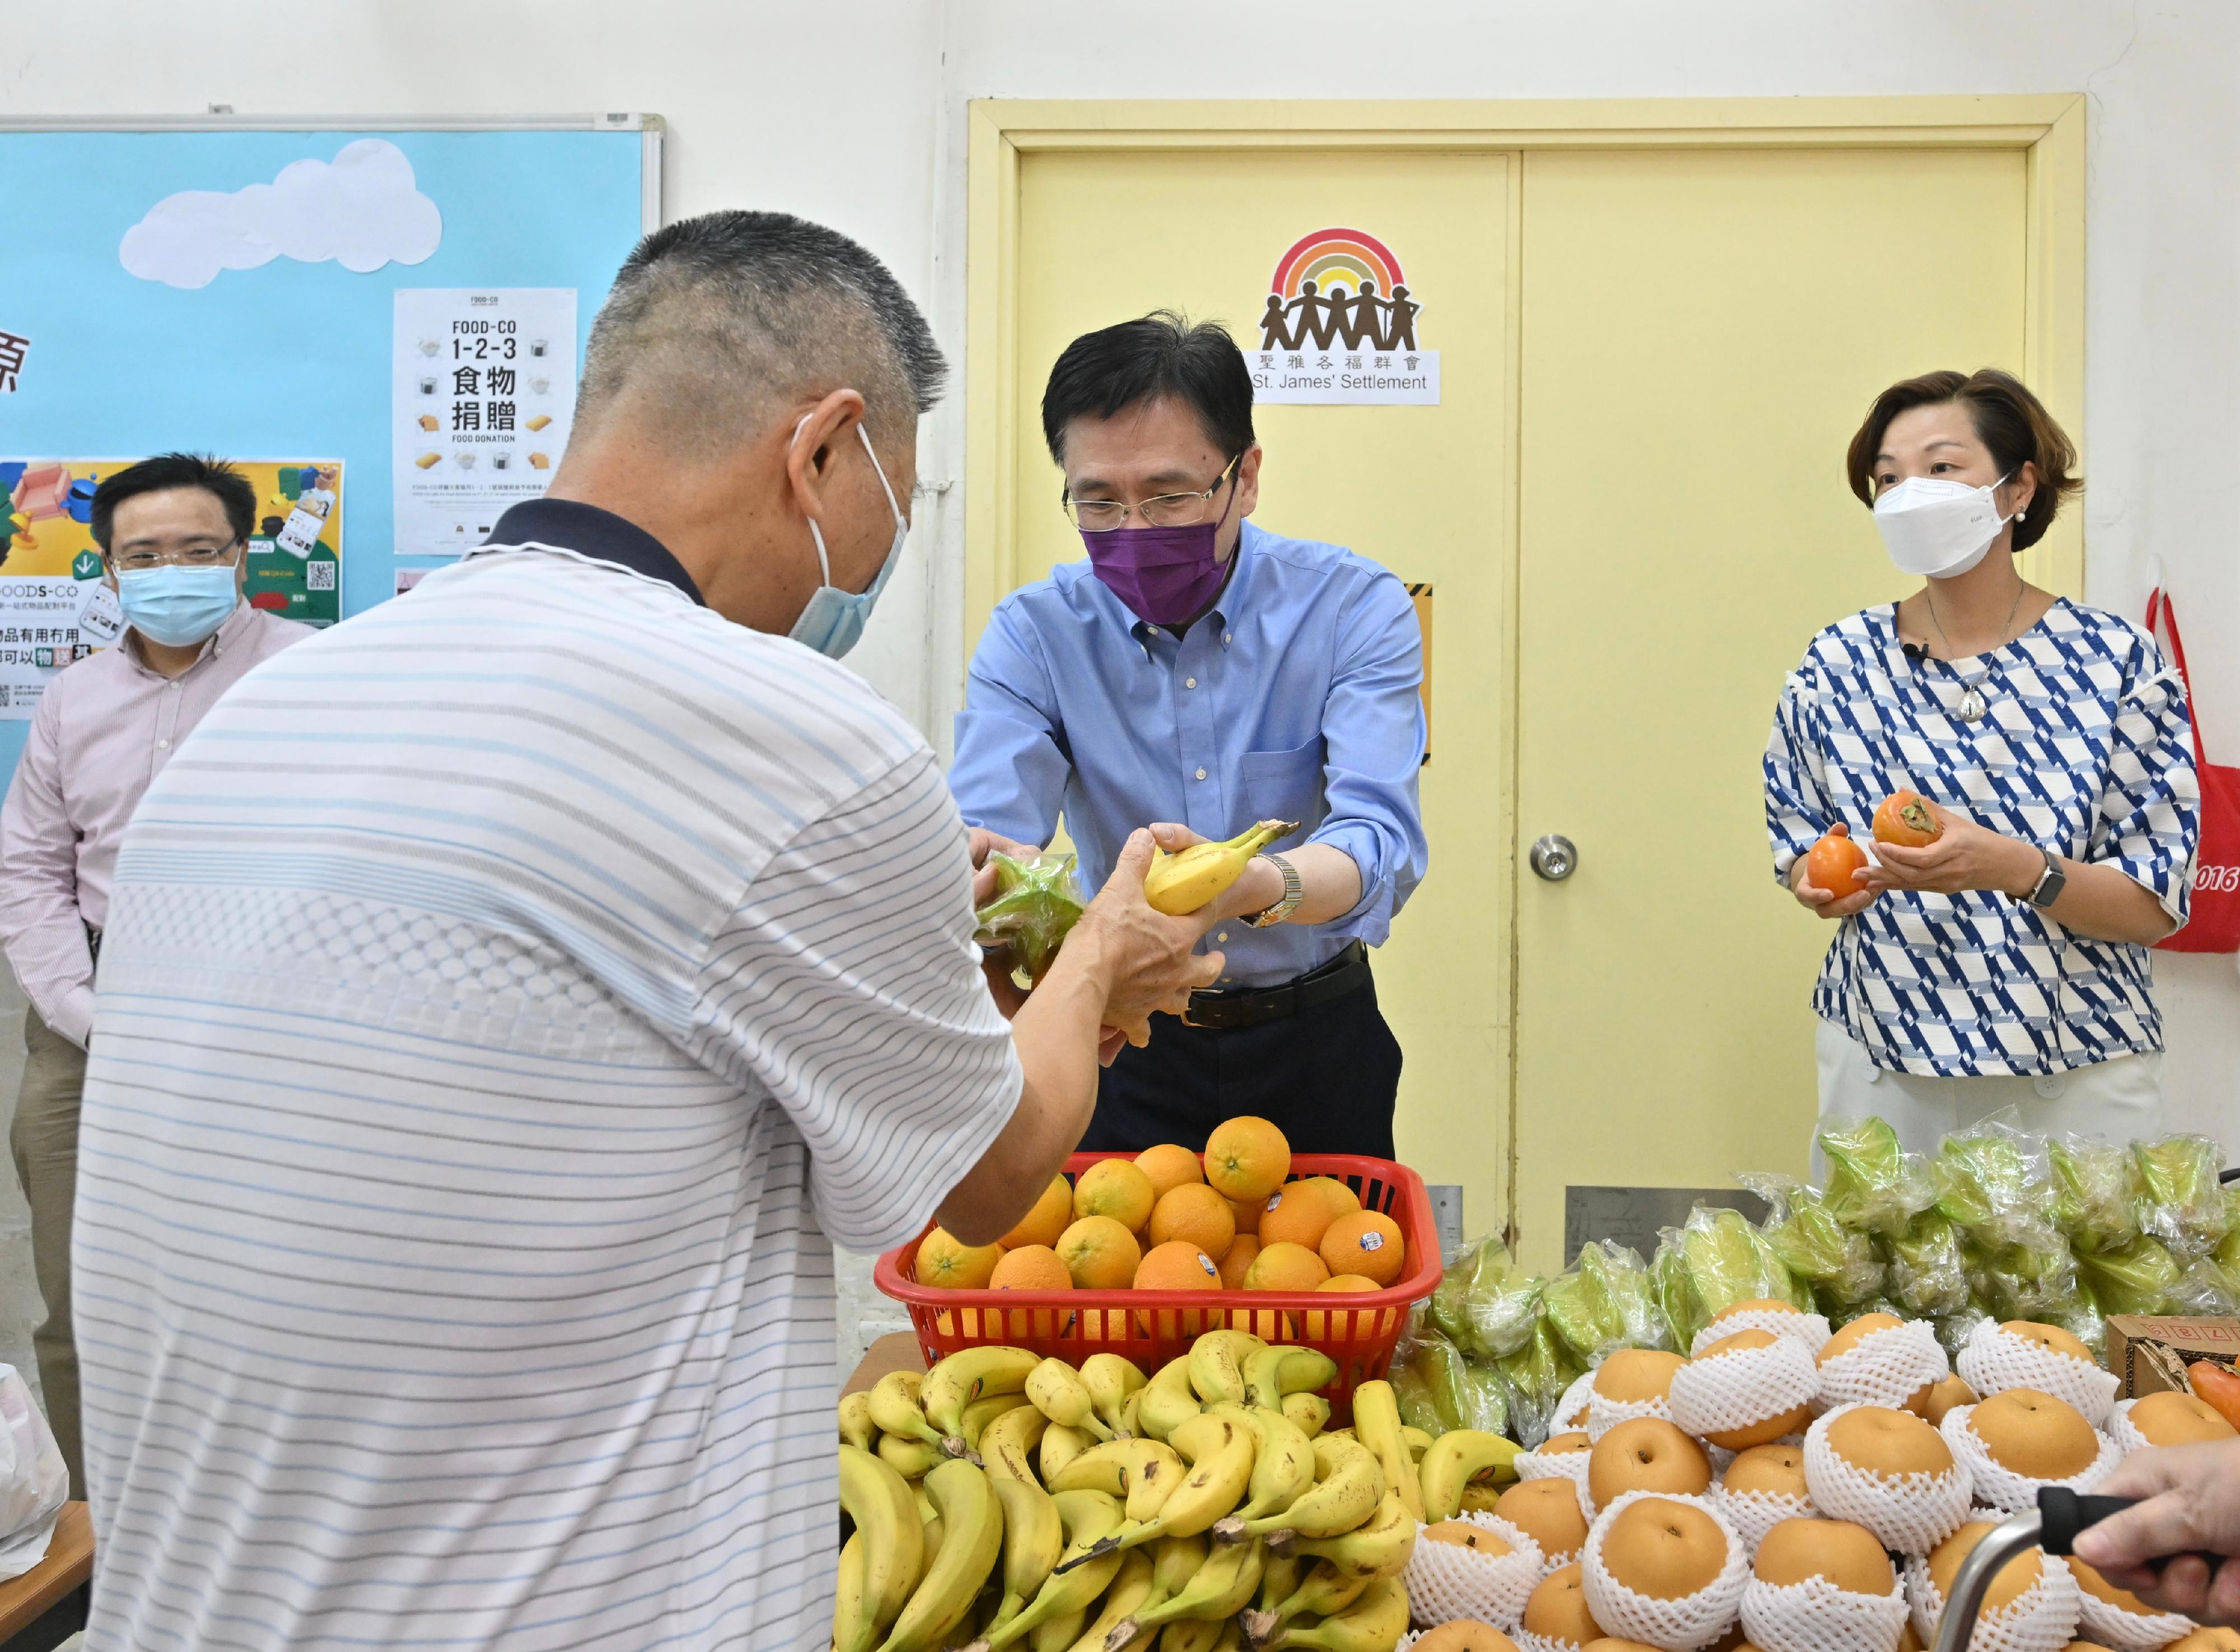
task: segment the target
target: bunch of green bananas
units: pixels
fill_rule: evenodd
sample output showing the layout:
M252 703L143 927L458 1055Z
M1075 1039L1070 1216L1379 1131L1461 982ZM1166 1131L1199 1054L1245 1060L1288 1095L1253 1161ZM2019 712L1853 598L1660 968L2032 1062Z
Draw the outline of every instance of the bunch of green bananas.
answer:
M1337 1378L1337 1365L1320 1351L1217 1329L1149 1378L1119 1355L1093 1355L1078 1368L1014 1348L979 1347L948 1357L923 1376L896 1374L840 1405L843 1506L856 1528L841 1551L833 1652L1392 1652L1410 1624L1403 1576L1422 1518L1451 1514L1471 1479L1503 1472L1515 1447L1490 1436L1430 1438L1402 1427L1389 1384L1369 1382L1356 1389L1354 1427L1325 1433L1330 1409L1317 1392Z

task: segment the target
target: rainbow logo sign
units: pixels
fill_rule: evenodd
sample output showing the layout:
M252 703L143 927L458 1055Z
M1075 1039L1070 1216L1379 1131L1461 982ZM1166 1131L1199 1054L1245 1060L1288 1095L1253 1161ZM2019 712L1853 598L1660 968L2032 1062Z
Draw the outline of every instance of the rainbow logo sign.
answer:
M1400 260L1383 242L1361 230L1330 227L1299 238L1277 261L1262 320L1263 351L1335 351L1345 354L1418 352L1415 324L1423 307L1410 294Z
M1312 280L1323 291L1342 282L1357 294L1364 282L1375 283L1375 290L1388 295L1406 281L1399 260L1381 241L1358 230L1332 228L1317 230L1297 241L1278 262L1270 283L1270 292L1287 302L1302 296L1304 283Z

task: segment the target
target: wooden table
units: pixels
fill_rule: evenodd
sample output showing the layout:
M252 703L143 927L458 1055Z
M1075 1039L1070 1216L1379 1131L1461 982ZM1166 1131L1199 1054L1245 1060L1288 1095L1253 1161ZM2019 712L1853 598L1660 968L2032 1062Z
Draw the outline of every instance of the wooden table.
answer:
M900 1369L922 1373L928 1369L915 1336L909 1333L892 1333L876 1339L868 1348L863 1357L842 1389L841 1397L870 1389L885 1375ZM4 1646L0 1646L0 1652L8 1652Z
M85 1626L93 1555L93 1536L87 1504L74 1501L63 1506L46 1556L28 1573L0 1583L0 1652L45 1652Z

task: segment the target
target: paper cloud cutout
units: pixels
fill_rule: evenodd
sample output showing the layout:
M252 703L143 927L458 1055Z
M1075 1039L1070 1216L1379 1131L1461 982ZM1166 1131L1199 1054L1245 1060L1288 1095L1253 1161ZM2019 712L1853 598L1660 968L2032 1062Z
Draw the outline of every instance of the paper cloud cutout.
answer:
M269 183L252 184L233 193L184 190L161 200L122 237L119 258L130 275L186 290L205 287L223 270L250 270L283 256L308 263L334 259L353 273L368 273L390 263L417 265L435 252L442 235L442 215L433 201L417 190L411 164L401 151L383 139L359 139L343 147L331 163L309 158L290 163Z

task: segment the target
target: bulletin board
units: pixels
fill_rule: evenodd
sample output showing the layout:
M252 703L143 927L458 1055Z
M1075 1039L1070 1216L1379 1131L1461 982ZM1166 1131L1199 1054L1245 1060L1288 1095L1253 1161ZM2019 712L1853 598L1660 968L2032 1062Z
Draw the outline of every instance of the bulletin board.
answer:
M661 121L652 115L603 114L492 120L413 118L0 121L0 222L11 226L0 301L0 475L34 481L17 510L0 489L0 576L45 574L58 545L80 563L87 501L103 468L169 449L217 453L253 465L263 528L297 521L312 463L333 487L332 522L310 535L330 597L345 618L387 598L437 560L421 504L398 523L399 470L441 447L427 474L461 496L451 531L467 537L508 496L538 490L563 449L581 348L612 277L638 237L660 223ZM515 334L545 347L499 397L455 399L454 328L473 343L477 326L499 345ZM405 408L404 353L423 366L443 365L440 396ZM28 724L0 716L0 773L12 774ZM289 559L275 561L263 605L277 607ZM549 406L531 402L534 376Z

